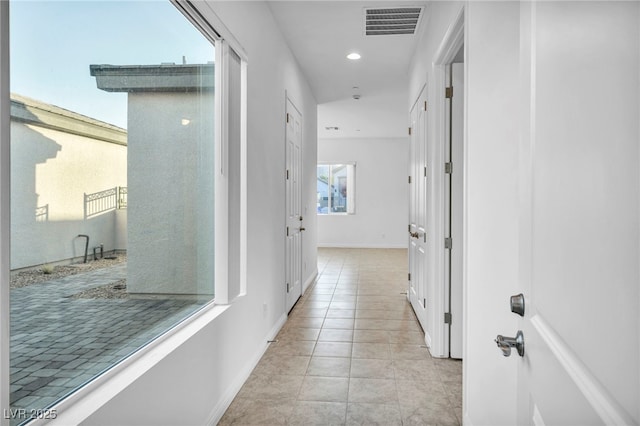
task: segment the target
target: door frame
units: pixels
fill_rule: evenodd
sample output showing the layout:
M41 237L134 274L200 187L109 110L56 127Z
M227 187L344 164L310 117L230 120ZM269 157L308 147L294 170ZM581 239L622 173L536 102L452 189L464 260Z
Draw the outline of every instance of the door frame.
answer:
M445 337L446 345L445 350L451 358L462 359L462 330L465 316L462 310L462 269L464 245L462 239L463 226L462 221L464 181L463 153L464 129L464 62L453 62L448 65L449 71L449 87L453 87L453 93L448 105L449 109L447 116L448 158L452 165L452 170L445 182L445 222L449 225L444 227L453 242L451 249L445 250L445 306L450 314L451 322L445 325ZM458 65L462 67L462 74L461 76ZM454 80L454 75L458 76L456 82ZM462 119L458 117L462 112Z
M435 321L431 338L431 354L435 357L449 357L448 331L449 325L444 323L444 316L448 309L448 287L445 281L446 275L446 254L444 244L446 224L445 209L445 151L448 146L447 100L445 94L447 79L447 66L452 62L463 44L466 57L467 45L464 41L465 35L465 8L461 7L455 19L445 34L434 58L433 65L434 87L433 100L433 130L435 145L431 164L435 171L433 190L434 214L434 222L432 239L434 243L430 246L433 250L433 293L434 299L432 317ZM467 150L466 119L466 90L464 94L463 151L462 164L458 167L465 171L467 167L466 154ZM466 315L466 260L463 264L462 278L463 282L463 311ZM463 207L463 258L467 259L466 248L466 211ZM463 323L463 359L466 358L466 328ZM465 207L467 197L466 190L463 189L463 205ZM466 172L462 186L466 189ZM465 67L464 80L467 81L467 68Z

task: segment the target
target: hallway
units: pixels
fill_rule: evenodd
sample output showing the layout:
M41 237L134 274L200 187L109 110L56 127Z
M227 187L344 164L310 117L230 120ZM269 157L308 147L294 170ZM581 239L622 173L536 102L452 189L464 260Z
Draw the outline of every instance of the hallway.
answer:
M221 420L220 425L285 424L379 425L424 424L461 425L462 389L462 362L453 360L431 358L424 344L424 337L406 297L407 251L400 249L350 249L320 248L318 252L319 275L315 283L297 303L274 343L269 348Z

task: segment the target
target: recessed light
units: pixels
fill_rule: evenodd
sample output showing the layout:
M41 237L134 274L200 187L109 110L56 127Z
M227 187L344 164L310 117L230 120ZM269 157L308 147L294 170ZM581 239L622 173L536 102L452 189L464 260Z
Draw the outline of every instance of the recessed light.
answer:
M357 60L361 58L361 55L357 53L354 52L347 55L347 58L351 60Z

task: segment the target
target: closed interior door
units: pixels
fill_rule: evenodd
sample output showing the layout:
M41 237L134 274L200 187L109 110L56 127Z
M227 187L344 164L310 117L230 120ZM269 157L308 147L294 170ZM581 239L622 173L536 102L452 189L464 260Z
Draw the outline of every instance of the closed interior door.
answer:
M410 130L410 160L409 181L410 189L409 228L409 284L408 297L419 321L424 329L426 329L427 313L426 275L427 253L427 229L426 225L427 215L427 148L426 127L427 123L426 106L426 89L423 88L416 102L412 108L410 114L411 125Z
M518 424L640 424L639 265L639 113L639 8L637 2L532 2L521 9L528 52L523 57L530 59L525 69L531 84L523 84L527 127L523 133L521 173L521 287L525 297L525 314L518 324L524 335L525 355L517 358L519 371ZM613 92L609 82L624 90Z
M285 150L286 162L285 180L286 184L286 251L285 256L286 261L285 272L286 307L288 313L302 294L302 233L304 229L301 205L301 172L302 117L291 101L287 99L286 110L286 146Z

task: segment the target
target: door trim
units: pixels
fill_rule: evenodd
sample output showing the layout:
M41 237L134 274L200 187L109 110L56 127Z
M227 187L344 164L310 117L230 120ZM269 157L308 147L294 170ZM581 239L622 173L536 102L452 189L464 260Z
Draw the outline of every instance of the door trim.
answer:
M435 177L433 188L434 193L432 198L435 205L433 237L436 242L434 246L433 261L434 296L433 317L437 321L432 338L432 355L438 357L448 357L448 324L444 324L444 315L448 308L448 289L445 280L445 262L446 258L444 245L445 231L445 175L444 171L445 151L448 145L447 136L447 102L445 94L446 80L446 67L451 62L464 43L466 56L467 47L465 42L465 15L463 6L459 11L453 23L446 32L435 56L433 67L435 83L434 90L434 116L433 127L435 142L435 150L432 163L434 167L442 168ZM462 169L466 170L466 117L463 125L463 154ZM463 211L463 258L467 259L466 248L466 211ZM463 262L463 312L466 312L466 264ZM466 328L463 323L463 359L466 358ZM467 195L463 190L463 205L466 204ZM464 98L465 118L466 116L466 90ZM467 73L465 66L465 82ZM467 183L463 181L463 189Z
M434 58L433 67L435 83L434 90L434 134L436 145L433 165L444 165L445 155L445 148L447 144L447 122L445 89L446 85L446 66L453 61L455 56L463 45L465 59L464 76L465 88L468 87L468 68L466 64L468 56L468 38L465 30L468 18L463 4L459 10L453 22L447 30ZM462 254L463 258L462 271L462 309L464 317L462 330L463 348L463 359L468 359L467 352L467 273L468 251L467 236L468 222L466 206L468 205L467 181L468 177L467 168L468 147L467 122L467 101L468 91L465 89L463 96L464 109L463 132L463 152L462 163L458 168L463 170L462 217ZM443 320L447 307L444 303L446 299L445 266L445 253L444 244L436 244L436 251L434 255L434 278L439 285L435 285L434 296L440 302L434 304L434 313L441 321L442 326L434 329L438 335L434 337L443 354L448 345L447 325ZM434 210L435 218L434 238L438 241L444 241L445 219L444 167L442 167L440 185L434 187L434 202L438 204ZM462 412L464 424L471 424L471 420L468 415L468 402L471 395L467 394L468 362L463 362L463 403Z

